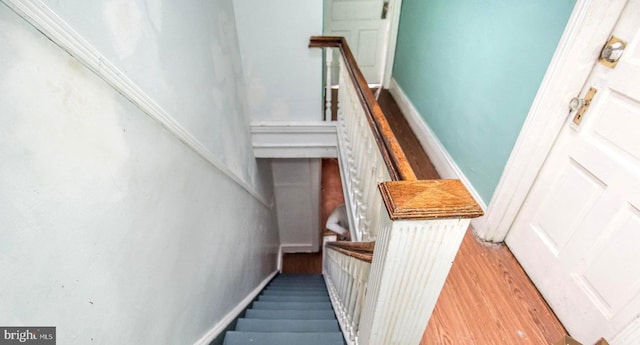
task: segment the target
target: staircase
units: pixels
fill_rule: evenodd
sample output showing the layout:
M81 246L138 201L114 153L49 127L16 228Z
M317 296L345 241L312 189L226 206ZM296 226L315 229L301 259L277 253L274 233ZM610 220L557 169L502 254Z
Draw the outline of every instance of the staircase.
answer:
M223 345L286 345L290 344L319 345L345 345L344 340L330 302L325 284L321 275L296 274L282 274L273 279L247 311L244 317L239 319L234 331L228 331L225 336Z

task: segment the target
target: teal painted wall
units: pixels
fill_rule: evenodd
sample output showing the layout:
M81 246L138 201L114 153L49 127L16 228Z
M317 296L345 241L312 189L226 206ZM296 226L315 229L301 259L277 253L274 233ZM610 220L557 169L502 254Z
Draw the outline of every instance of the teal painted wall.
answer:
M576 0L403 0L393 76L486 203L490 200L539 86Z

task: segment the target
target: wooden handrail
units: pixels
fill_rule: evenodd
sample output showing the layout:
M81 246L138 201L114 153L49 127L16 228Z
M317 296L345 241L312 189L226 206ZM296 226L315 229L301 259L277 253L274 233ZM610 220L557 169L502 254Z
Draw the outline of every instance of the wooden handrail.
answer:
M375 246L375 242L360 242L340 241L335 242L328 242L326 245L327 248L333 249L348 256L370 263L372 262L374 248Z
M458 180L418 180L408 160L390 127L383 112L370 89L344 37L328 36L314 36L310 38L309 48L335 48L339 49L345 62L344 66L356 88L356 92L392 181L383 182L378 187L391 220L409 219L416 220L450 218L475 218L483 215L482 209L468 191L462 182Z
M314 36L310 38L309 48L339 48L345 62L345 67L352 81L356 87L356 91L380 151L384 160L390 176L393 181L413 181L417 180L416 176L389 125L381 109L369 87L344 37L330 36Z

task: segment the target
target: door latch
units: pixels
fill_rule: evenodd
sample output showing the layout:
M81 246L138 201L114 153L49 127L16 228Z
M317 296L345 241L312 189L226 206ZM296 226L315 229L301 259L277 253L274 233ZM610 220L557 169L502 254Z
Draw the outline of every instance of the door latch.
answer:
M591 87L587 92L584 98L575 97L571 100L569 105L571 112L577 111L573 119L574 124L578 125L581 123L583 115L589 107L593 98L597 92L597 89Z

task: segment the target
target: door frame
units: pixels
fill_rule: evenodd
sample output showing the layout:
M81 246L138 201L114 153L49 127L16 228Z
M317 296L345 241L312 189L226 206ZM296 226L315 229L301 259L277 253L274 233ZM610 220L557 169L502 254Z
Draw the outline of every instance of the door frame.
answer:
M387 43L384 49L385 50L384 57L385 59L383 63L384 69L382 76L382 87L385 89L389 89L391 82L393 66L395 60L395 56L399 26L402 3L402 0L389 0L389 11L390 21L387 36Z
M388 14L389 20L389 27L386 33L386 43L382 51L383 66L384 68L381 83L384 89L388 89L390 85L396 48L402 2L402 0L389 0L389 6ZM326 23L327 23L328 7L328 0L323 0L323 34L326 34L327 30Z
M566 27L522 128L484 217L475 220L472 224L479 238L491 242L503 242L524 202L569 115L569 100L580 93L600 53L602 47L608 38L628 0L611 0L606 2L595 0L577 0Z

